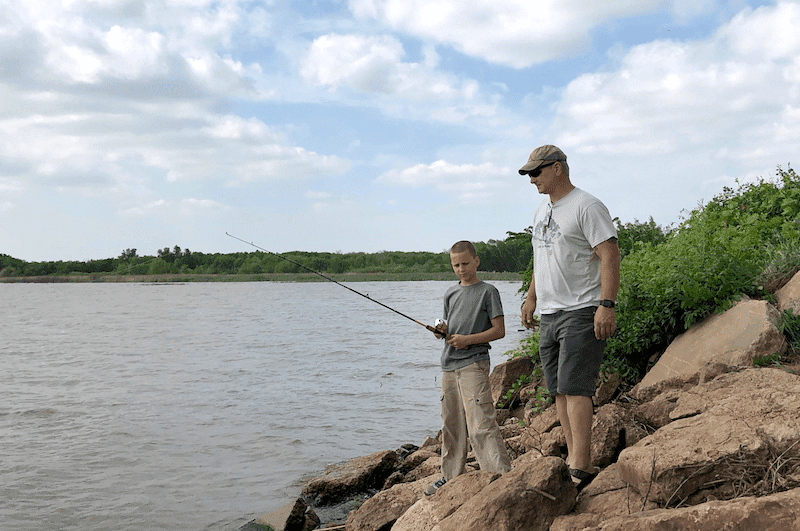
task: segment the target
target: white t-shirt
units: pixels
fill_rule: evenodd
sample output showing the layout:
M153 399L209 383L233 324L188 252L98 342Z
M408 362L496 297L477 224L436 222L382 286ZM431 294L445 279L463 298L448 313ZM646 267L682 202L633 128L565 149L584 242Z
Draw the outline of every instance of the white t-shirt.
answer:
M608 239L617 237L617 232L607 208L596 197L576 187L566 196L552 204L548 197L538 206L534 215L532 240L534 260L534 273L537 301L537 314L548 314L563 310L571 311L599 304L601 297L600 274L600 260L592 249Z

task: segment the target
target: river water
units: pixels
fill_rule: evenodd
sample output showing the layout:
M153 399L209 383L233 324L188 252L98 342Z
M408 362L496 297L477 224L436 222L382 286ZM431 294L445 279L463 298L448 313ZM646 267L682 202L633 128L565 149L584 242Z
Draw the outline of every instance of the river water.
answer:
M408 443L418 444L439 430L439 357L442 343L419 325L331 283L258 283L125 284L0 284L0 530L236 530L260 514L278 508L298 496L304 480L320 473L327 465ZM451 282L366 282L347 285L428 325L441 315L442 295ZM500 289L506 315L507 336L493 344L492 365L505 361L504 352L516 347L526 333L519 330L519 282L491 281Z

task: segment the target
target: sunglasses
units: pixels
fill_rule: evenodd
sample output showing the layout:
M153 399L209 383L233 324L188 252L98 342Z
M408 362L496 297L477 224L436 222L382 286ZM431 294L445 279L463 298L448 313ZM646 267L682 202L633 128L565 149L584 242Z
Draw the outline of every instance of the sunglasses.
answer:
M555 161L544 164L541 165L535 169L528 172L527 171L527 175L533 178L534 178L538 177L541 173L543 169L558 162L559 161Z

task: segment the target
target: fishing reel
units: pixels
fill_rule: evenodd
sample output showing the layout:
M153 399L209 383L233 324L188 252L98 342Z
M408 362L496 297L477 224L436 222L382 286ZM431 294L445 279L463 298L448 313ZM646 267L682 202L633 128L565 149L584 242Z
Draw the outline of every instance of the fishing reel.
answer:
M446 331L447 322L445 320L441 319L436 319L434 322L434 328L438 330L440 326L444 325ZM434 332L435 335L440 339L445 339L446 337L446 332L442 332L441 334Z

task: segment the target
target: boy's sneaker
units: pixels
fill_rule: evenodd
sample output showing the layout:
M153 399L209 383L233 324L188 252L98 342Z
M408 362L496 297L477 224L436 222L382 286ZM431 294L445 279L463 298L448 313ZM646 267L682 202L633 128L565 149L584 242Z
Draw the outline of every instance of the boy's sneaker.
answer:
M425 491L425 495L429 496L435 494L439 488L443 486L446 482L446 478L442 477L427 487Z

